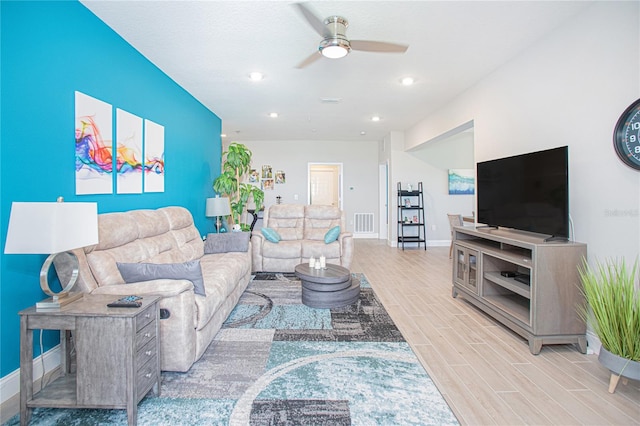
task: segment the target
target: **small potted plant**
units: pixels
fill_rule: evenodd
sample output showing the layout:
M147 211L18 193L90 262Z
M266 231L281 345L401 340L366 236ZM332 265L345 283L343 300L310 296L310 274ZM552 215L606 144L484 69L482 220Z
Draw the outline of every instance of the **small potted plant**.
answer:
M640 288L638 282L638 261L637 258L632 268L628 268L623 258L621 261L608 260L603 264L598 261L592 269L585 260L579 271L586 303L579 310L582 318L589 324L602 343L599 355L599 361L612 372L609 388L610 393L614 393L620 377L640 380Z
M214 191L223 196L227 196L230 201L232 214L232 218L231 222L240 225L242 231L250 231L250 226L246 223L241 222L244 216L245 218L248 201L252 198L255 205L256 211L261 209L264 198L264 193L259 187L243 182L243 178L250 172L252 153L245 145L236 142L232 142L223 154L222 172L220 176L214 180L213 185Z

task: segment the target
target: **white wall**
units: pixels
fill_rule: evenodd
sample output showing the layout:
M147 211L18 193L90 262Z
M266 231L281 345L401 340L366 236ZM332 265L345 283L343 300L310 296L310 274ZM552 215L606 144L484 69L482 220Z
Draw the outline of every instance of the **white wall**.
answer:
M473 132L465 132L445 138L440 138L423 144L409 151L405 150L404 136L403 132L391 132L385 140L385 146L389 144L390 150L384 152L391 159L390 184L389 194L391 199L389 204L391 221L390 244L395 245L397 234L397 183L401 182L405 190L409 182L416 188L419 181L423 184L427 246L448 245L450 241L450 229L446 213L457 213L471 216L475 204L473 195L448 195L448 170L452 168L465 169L473 169L475 165L474 161Z
M636 257L640 251L640 173L622 164L613 150L612 135L616 121L624 109L640 96L640 2L597 2L542 39L436 113L427 117L405 133L405 151L470 120L474 121L475 160L480 161L565 145L569 146L570 170L570 210L575 228L575 240L587 243L590 257Z
M307 180L309 163L341 163L343 167L343 207L346 217L348 231L353 232L353 213L374 213L375 228L378 229L378 141L347 142L343 141L245 141L243 142L252 152L252 168L260 169L265 164L271 165L274 173L278 170L283 170L286 174L286 184L274 185L274 191L265 191L265 207L276 203L276 196L281 195L282 203L307 204L308 195ZM293 199L296 194L299 200Z

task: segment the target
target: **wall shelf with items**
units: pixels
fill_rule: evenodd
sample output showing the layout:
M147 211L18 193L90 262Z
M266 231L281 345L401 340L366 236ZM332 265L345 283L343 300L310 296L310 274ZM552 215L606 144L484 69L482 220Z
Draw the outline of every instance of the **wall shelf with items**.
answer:
M539 354L543 344L575 344L581 352L586 353L586 326L579 316L577 307L584 302L579 285L578 266L586 254L586 244L571 242L545 242L544 237L500 228L454 227L454 245L453 282L452 297L460 295L483 311L528 340L531 354Z
M397 221L398 225L397 236L397 241L398 245L405 249L405 244L417 244L418 249L422 243L426 251L426 236L425 219L422 182L418 182L418 188L414 189L408 185L407 189L403 189L399 181L397 187L397 200L398 212Z

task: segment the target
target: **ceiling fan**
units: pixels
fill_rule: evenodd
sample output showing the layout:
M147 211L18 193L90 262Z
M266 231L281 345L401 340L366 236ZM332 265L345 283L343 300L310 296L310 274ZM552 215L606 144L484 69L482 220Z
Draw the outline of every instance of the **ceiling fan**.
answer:
M323 56L332 59L340 58L345 56L352 50L387 53L403 53L408 49L408 45L385 42L364 40L349 40L346 36L346 30L348 26L348 20L340 16L331 16L323 20L321 19L303 3L295 3L294 5L317 33L323 37L319 45L318 50L298 64L296 68L304 68L319 59Z

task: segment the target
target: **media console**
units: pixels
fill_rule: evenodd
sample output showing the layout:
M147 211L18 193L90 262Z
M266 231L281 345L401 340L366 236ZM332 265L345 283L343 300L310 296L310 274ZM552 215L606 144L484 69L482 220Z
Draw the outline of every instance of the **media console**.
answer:
M462 295L469 302L528 340L531 354L538 354L543 344L576 344L581 353L586 353L586 326L578 314L578 308L584 301L581 291L578 268L587 252L586 245L581 243L552 241L547 243L540 235L499 228L479 228L467 226L454 227L453 281L452 296ZM528 284L522 277L529 276Z

